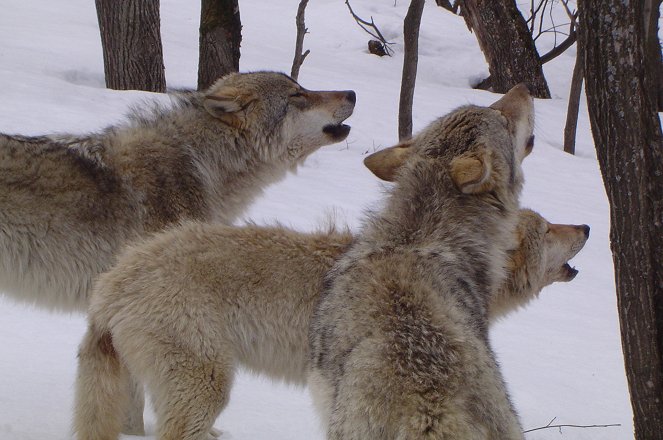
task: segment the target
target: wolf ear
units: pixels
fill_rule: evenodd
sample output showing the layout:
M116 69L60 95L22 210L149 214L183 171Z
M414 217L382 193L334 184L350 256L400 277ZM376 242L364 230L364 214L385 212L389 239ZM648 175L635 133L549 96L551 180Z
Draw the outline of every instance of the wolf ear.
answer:
M207 92L204 97L203 105L207 112L213 116L231 125L236 126L240 124L242 118L238 113L255 99L252 93L230 86L225 86L222 84L214 84Z
M452 160L450 173L453 181L460 190L466 194L479 194L487 192L494 189L492 161L492 156L488 150L483 149L478 152L469 153L458 157Z
M398 171L411 155L413 151L412 140L407 140L392 147L381 150L368 156L364 160L365 166L375 175L379 178L386 181L393 181Z

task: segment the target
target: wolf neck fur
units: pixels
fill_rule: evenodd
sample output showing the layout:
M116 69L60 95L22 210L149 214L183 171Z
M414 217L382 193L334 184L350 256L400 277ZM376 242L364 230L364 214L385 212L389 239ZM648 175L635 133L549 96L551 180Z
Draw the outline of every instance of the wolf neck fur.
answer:
M132 116L129 124L112 130L109 134L111 144L122 146L125 151L131 151L131 156L140 154L152 145L135 145L132 141L133 133L140 131L143 144L147 126L151 130L156 144L165 144L180 152L189 163L199 171L200 183L208 201L207 216L231 224L244 209L248 199L254 198L261 193L261 188L282 178L286 172L286 161L274 156L287 148L274 148L274 144L282 145L282 141L278 140L274 143L274 133L259 133L248 138L247 132L218 122L214 124L196 124L196 120L203 118L212 118L201 106L191 103L179 103L178 110L160 114L157 109L150 115L137 113ZM189 143L180 146L175 140L186 132ZM225 143L222 147L209 139L224 139ZM133 160L129 155L126 159Z
M394 249L416 255L422 264L437 266L428 273L444 274L444 267L450 265L463 265L469 280L480 280L475 287L484 292L472 298L461 298L461 302L470 301L467 305L485 317L489 297L504 280L506 255L503 249L511 248L503 243L513 241L513 231L517 218L516 213L517 203L509 197L502 197L502 206L495 206L497 202L492 195L464 195L459 192L446 174L431 172L421 168L400 181L390 195L384 210L369 219L361 236L359 247L366 252L387 254L392 253ZM463 262L457 259L459 247L463 250ZM457 217L459 212L463 212L463 218ZM462 203L463 209L454 209ZM466 280L456 280L462 285ZM439 287L445 283L435 282Z

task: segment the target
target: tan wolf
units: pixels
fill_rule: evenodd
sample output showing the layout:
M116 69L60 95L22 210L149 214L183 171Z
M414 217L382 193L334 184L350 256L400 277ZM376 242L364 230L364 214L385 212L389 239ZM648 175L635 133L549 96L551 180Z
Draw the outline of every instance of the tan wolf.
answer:
M518 246L507 253L507 271L506 280L492 297L488 311L490 323L523 306L537 297L543 288L555 282L567 282L573 280L579 271L567 263L583 248L590 234L590 227L586 225L551 224L535 211L523 209L519 212L516 236Z
M509 398L488 337L490 299L505 280L509 249L515 249L518 200L523 180L521 162L532 146L533 101L525 85L518 85L490 107L465 106L437 120L410 141L367 157L366 161L396 182L382 211L369 216L358 239L327 275L326 285L313 316L310 333L311 371L308 383L327 430L328 440L492 439L497 440L524 439L520 423Z
M158 106L133 112L126 123L89 135L57 135L34 137L0 135L0 291L22 301L57 310L86 311L93 279L110 267L122 246L186 219L213 220L229 223L237 218L264 187L280 179L319 147L346 139L351 127L341 123L352 114L356 99L354 91L308 91L284 74L273 71L226 75L204 92L185 91L173 94L171 107ZM142 433L142 392L136 387L125 431L129 433Z
M188 370L192 360L172 359L163 343L175 347L185 346L192 351L188 356L200 362L203 355L222 349L227 359L226 370L214 373L231 379L238 365L243 365L255 372L300 385L305 384L309 358L308 333L310 318L323 286L324 275L351 245L354 239L350 232L331 229L313 233L301 233L282 227L233 227L216 224L191 223L162 233L122 254L117 265L102 279L94 296L89 333L80 349L75 424L79 439L116 439L126 393L122 386L127 380L126 364L143 378L153 377L152 386L159 390L168 387L161 381L173 381L178 393L163 391L160 397L166 396L166 402L156 401L160 417L175 411L183 427L193 425L190 419L204 419L210 427L214 417L168 409L182 400L202 400L192 411L218 413L223 407L208 406L202 401L206 396L188 385L188 381L211 382L210 378ZM517 248L509 251L507 278L488 307L491 318L502 315L535 297L542 288L556 281L571 281L577 272L566 263L583 247L589 232L587 225L552 225L532 210L521 210L518 217ZM207 346L206 352L195 352L188 342L195 338L203 340ZM122 339L117 330L128 323L132 330ZM216 392L228 396L231 386L230 381ZM167 366L170 370L168 378L159 377L156 372ZM174 294L179 298L180 306L170 309ZM121 350L139 348L139 353L126 354ZM195 427L205 433L206 424ZM200 316L197 311L203 309L207 316ZM134 358L150 357L134 363ZM199 394L187 396L188 391ZM153 340L156 334L162 341Z
M173 94L171 108L157 107L132 113L125 124L110 127L98 133L80 136L66 135L28 137L0 134L0 290L17 299L58 310L85 311L92 283L96 276L110 267L120 248L136 239L186 219L217 220L229 223L238 217L265 186L280 179L319 147L346 139L351 127L341 123L352 114L356 97L353 91L331 92L308 91L284 74L273 72L229 74L204 92L182 92Z

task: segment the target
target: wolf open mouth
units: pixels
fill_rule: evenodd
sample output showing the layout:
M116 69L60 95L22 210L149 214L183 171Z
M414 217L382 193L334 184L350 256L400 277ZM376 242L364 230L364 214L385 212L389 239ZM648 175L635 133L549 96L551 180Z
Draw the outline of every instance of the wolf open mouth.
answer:
M566 263L561 267L564 269L566 276L567 280L569 281L575 278L579 271L573 267L572 267L567 263Z
M348 135L351 129L352 128L348 125L340 123L333 125L331 124L324 126L322 131L336 141L340 141L345 139Z

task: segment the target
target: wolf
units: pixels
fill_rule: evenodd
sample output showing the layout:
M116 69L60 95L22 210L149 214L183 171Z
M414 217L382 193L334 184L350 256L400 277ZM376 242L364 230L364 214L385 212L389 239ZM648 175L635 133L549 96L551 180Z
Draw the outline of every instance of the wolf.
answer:
M309 388L326 427L328 440L498 439L503 440L524 439L521 426L509 397L488 337L490 298L505 280L509 249L516 248L516 228L523 177L521 163L533 144L533 102L526 85L517 85L490 107L464 106L435 121L409 141L371 155L366 160L395 182L383 210L368 215L358 239L327 275L324 291L311 319Z
M329 234L322 237L314 236L301 244L292 233L272 231L266 236L255 229L234 229L221 226L194 224L162 233L127 252L115 268L100 278L90 307L89 329L80 347L76 399L75 431L80 439L115 438L119 428L119 414L126 401L126 384L129 371L144 381L152 392L159 419L159 438L204 438L216 417L227 401L235 364L240 364L295 383L305 375L307 347L306 338L310 315L320 290L323 274L352 241L350 234L342 234L336 243L329 241Z
M590 234L589 225L552 224L536 212L529 209L520 209L516 233L517 247L507 252L506 275L505 281L491 298L488 314L489 322L494 322L513 311L525 306L539 295L543 288L555 282L569 282L576 277L579 271L568 263L584 246Z
M107 128L101 132L78 136L65 134L31 137L0 134L0 290L17 300L60 311L86 311L94 278L110 268L120 250L127 244L185 220L203 220L230 223L237 219L262 189L294 169L319 147L341 141L349 135L350 127L342 122L353 114L356 96L354 91L312 91L304 88L285 74L274 72L228 74L203 92L183 91L172 94L172 105L133 110L125 123ZM142 392L137 385L132 392L132 407L128 410L125 433L142 434Z
M298 385L306 384L309 357L308 334L311 316L322 292L324 276L352 245L356 238L348 231L332 227L311 233L298 232L281 226L267 227L254 226L234 227L211 223L193 222L159 234L122 254L116 266L102 278L94 296L94 313L90 313L90 331L80 349L75 416L75 429L79 439L116 439L123 405L128 398L121 382L127 382L128 367L145 379L152 376L152 387L163 390L162 380L172 380L180 391L176 394L163 391L167 402L156 401L160 420L173 411L183 426L188 426L190 418L202 417L167 409L179 400L205 399L199 394L185 397L181 392L195 391L183 380L210 381L208 376L188 377L196 374L186 370L191 362L172 359L152 337L166 338L172 347L188 343L179 340L198 338L208 341L208 350L226 347L227 369L217 374L231 379L239 364L257 373ZM508 250L507 277L487 308L492 321L534 298L545 286L558 281L571 281L578 272L567 264L583 247L590 232L587 225L552 225L534 211L523 209L518 216L516 248ZM183 326L187 333L177 332L174 339L162 333L163 327ZM119 326L109 322L130 323L132 329L123 340L118 333ZM182 306L174 310L163 306L176 294ZM193 311L204 307L214 318L197 316ZM170 368L169 379L160 378L155 371ZM214 419L208 415L208 423L196 427L203 433ZM124 353L124 348L140 347L140 353ZM230 394L231 383L229 379L221 394ZM204 352L194 352L189 355L200 360ZM153 347L154 353L144 354L145 347ZM214 414L224 408L206 409ZM133 361L144 356L154 356L150 359ZM100 391L99 385L114 391Z
M93 281L98 274L110 268L119 250L128 243L187 219L212 220L230 223L240 215L264 187L280 179L319 147L341 141L349 135L350 127L342 123L353 113L356 97L354 91L309 91L287 76L276 71L228 74L203 92L186 91L174 93L171 107L157 106L132 112L125 123L86 135L56 135L29 137L0 134L0 290L18 300L61 311L85 311Z

